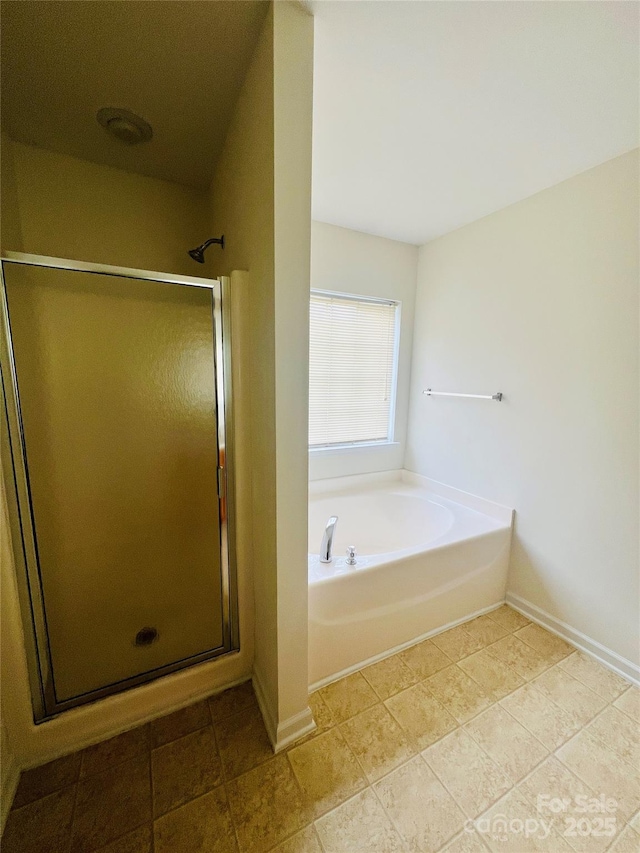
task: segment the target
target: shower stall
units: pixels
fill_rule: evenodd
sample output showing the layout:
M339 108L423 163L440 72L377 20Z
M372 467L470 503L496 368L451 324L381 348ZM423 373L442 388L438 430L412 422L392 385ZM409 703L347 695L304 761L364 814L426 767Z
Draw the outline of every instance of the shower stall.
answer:
M228 280L184 277L10 252L2 261L2 334L0 358L3 396L2 455L35 718L37 723L65 710L239 648L235 562L230 320L227 304Z

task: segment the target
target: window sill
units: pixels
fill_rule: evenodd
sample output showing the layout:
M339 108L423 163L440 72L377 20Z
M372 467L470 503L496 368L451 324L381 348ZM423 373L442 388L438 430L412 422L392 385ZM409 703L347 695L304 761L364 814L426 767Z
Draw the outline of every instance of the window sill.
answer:
M354 444L337 445L330 447L325 447L309 448L309 453L310 457L315 457L330 456L338 454L365 452L375 451L377 449L381 449L399 447L401 442L393 441L385 441L383 442L373 442Z

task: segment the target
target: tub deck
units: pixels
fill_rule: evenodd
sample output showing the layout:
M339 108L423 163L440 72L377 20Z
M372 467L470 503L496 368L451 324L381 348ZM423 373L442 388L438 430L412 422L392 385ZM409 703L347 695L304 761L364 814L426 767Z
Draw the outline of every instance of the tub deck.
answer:
M319 543L326 517L333 514L339 517L332 564L320 563L317 554L309 554L309 682L316 687L418 641L504 601L511 540L513 510L403 471L362 477L349 477L312 484L310 503L310 541L315 533ZM359 550L356 566L349 566L339 553L346 540ZM381 542L388 550L379 551Z

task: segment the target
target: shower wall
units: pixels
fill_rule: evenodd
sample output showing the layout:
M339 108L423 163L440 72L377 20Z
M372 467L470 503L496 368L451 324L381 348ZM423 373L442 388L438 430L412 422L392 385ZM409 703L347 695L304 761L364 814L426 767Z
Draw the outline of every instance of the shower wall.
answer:
M211 225L203 213L202 194L188 187L124 172L15 142L2 133L2 251L23 251L167 272L212 277L221 272L212 257L204 268L187 257L186 250L207 236ZM0 520L4 557L1 562L0 626L2 645L0 692L1 717L18 767L31 766L114 734L154 715L188 703L190 699L251 676L253 657L253 613L251 582L246 578L247 565L239 566L239 594L240 652L190 668L126 692L68 712L44 724L34 726L25 656L23 632L3 499ZM7 759L2 764L2 785L12 766ZM239 531L243 546L247 535Z
M18 210L14 204L9 217L15 224L23 217L24 246L17 245L11 226L2 248L201 276L231 274L235 414L240 652L188 669L83 708L74 709L37 727L33 726L14 573L8 560L2 574L2 711L20 767L33 766L167 712L252 673L256 626L256 672L261 671L270 736L281 739L311 723L307 694L307 599L306 560L308 291L309 281L313 19L296 3L280 2L273 4L243 86L211 190L212 213L201 217L202 207L195 191L16 144ZM228 242L223 254L212 247L202 268L181 254L207 236L224 232Z
M21 143L11 141L17 198L19 206L24 252L188 275L202 275L202 270L186 255L186 249L201 242L207 235L207 198L205 192L174 183L127 172ZM10 239L3 239L3 247L11 250Z

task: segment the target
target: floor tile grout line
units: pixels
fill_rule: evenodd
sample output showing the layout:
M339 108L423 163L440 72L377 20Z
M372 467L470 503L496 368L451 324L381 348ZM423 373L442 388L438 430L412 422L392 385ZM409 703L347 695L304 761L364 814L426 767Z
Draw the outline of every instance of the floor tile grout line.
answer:
M444 844L436 853L445 853L447 846L451 844L459 839L464 837L466 831L464 828L459 832L457 833ZM482 846L482 853L491 853L490 848L485 844L484 840L480 834L476 832L476 836L479 842Z
M149 780L150 786L151 808L152 836L155 835L155 821L156 817L155 810L155 800L153 775L153 751L151 748L149 755ZM149 731L149 738L151 742L151 731Z
M594 717L590 718L583 723L580 723L578 730L573 733L559 745L549 752L554 755L556 752L564 747L580 734L586 730L609 706L608 705L598 711ZM568 713L570 713L560 705L549 697L542 693L538 690L539 693L556 707ZM523 723L519 723L535 737L537 736ZM510 713L507 708L503 709L509 713Z
M264 851L264 853L272 853L281 845L286 843L292 839L297 835L303 832L311 827L318 838L319 843L321 843L315 826L314 821L311 822L305 824L301 827L277 842ZM321 849L323 852L324 850L321 844Z
M320 814L314 817L313 822L324 816L344 804L370 786L367 776L358 758L353 752L343 733L340 730L340 734L346 746L359 768L362 776L365 786L348 797L342 802ZM302 790L301 782L300 784L291 761L289 761L295 778ZM303 800L306 799L304 791L302 791ZM341 723L333 727L338 729L342 723ZM347 720L343 722L349 722Z
M490 705L463 722L460 722L454 718L455 726L453 730L442 735L426 748L427 749L458 729L465 729L465 727L479 716L493 707L498 706L513 718L537 741L543 746L547 753L543 759L525 776L513 784L509 779L511 786L508 790L520 789L527 779L539 769L542 764L552 756L561 763L564 768L573 776L577 778L588 790L592 790L590 785L583 780L580 774L564 763L558 752L583 732L588 732L589 736L595 739L604 750L611 753L620 759L624 765L629 765L628 759L621 756L616 750L612 749L596 734L592 730L594 724L607 712L610 707L616 707L625 717L633 723L636 722L633 716L629 713L621 708L617 708L615 704L622 696L635 689L634 685L627 683L624 687L621 692L613 696L610 695L606 697L596 691L588 684L579 677L566 669L562 665L574 655L578 650L574 650L559 660L552 663L536 677L529 680L524 679L516 669L505 662L501 661L507 668L522 678L523 678L523 683L517 686L504 695L496 699L493 694L488 693L482 685L460 667L459 668L478 685L484 694L490 701ZM510 696L522 689L528 684L537 692L555 707L566 712L566 709L556 701L542 692L535 681L554 668L561 672L563 677L580 684L588 691L598 697L601 701L605 703L595 714L584 722L581 722L578 730L570 737L553 749L549 749L527 725L523 723L503 705L501 703ZM360 760L354 752L343 733L342 728L344 725L366 711L383 704L387 711L389 710L384 703L389 699L411 689L421 683L426 690L439 705L446 709L432 692L427 681L441 669L421 680L418 673L412 670L414 676L418 678L416 685L410 685L404 688L397 693L384 699L366 677L363 670L358 670L364 680L369 686L378 699L374 704L360 712L338 723L332 723L327 730L327 732L334 728L338 728L360 769L365 783L365 787L352 796L356 796L364 791L368 787L373 788L376 783L381 781L396 770L412 760L419 754L424 759L423 751L418 748L417 752L399 765L391 769L381 777L374 782L370 782L368 777ZM75 782L74 799L70 827L70 836L69 845L71 846L73 842L73 830L76 814L76 807L80 782L93 776L98 775L120 765L124 761L118 761L98 771L94 771L86 776L81 776L82 771L85 761L84 749L81 753L78 771L78 777ZM153 747L151 739L151 730L148 728L146 741L149 757L152 809L153 811L153 780L151 762L151 755L153 751ZM209 712L208 716L210 720L218 755L221 761L219 747L219 740L217 731L212 714L211 704L207 699L207 703ZM249 705L247 708L241 708L226 715L218 722L224 722L240 713L249 709ZM255 769L267 763L272 759L272 755L268 758L234 778L239 778ZM226 780L224 775L222 780L219 784L224 785L225 790L225 794L228 802L228 782L234 780ZM313 826L316 832L315 822L305 824L297 830L293 835L302 830L307 826ZM496 643L492 643L482 647L478 652L486 648L492 658L491 646ZM166 743L173 743L194 733L188 732L180 738L176 738ZM437 773L434 773L445 789L450 795L450 792L443 780L439 778ZM542 654L539 650L525 642L530 649L537 654ZM462 657L461 661L451 661L451 665L458 665L466 659ZM478 745L485 754L493 761L491 757L482 746L479 742ZM328 814L336 808L338 808L344 803L341 803L321 815ZM514 635L518 632L512 630L505 636ZM237 842L239 843L235 824L233 824ZM466 814L458 802L455 797L452 798L461 809ZM402 727L400 723L396 720L404 734L408 734ZM301 788L297 779L294 772L294 776L298 788ZM630 819L624 822L623 826L630 825ZM449 844L455 836L453 836L444 844ZM409 669L412 669L401 660L400 662ZM202 730L203 726L200 726L196 731ZM516 630L521 630L525 626L521 626ZM352 798L348 798L343 802L347 802ZM49 794L57 793L56 791L49 792ZM154 836L152 836L152 845L154 842ZM38 797L35 802L43 798ZM470 732L468 732L471 737L475 740ZM442 652L445 657L447 657L446 653ZM198 797L186 802L191 802ZM203 796L210 792L204 792ZM183 804L175 807L180 808ZM505 630L505 626L500 626ZM412 745L412 750L416 747ZM134 831L130 829L126 832ZM615 838L611 843L615 843ZM412 739L408 738L410 743ZM402 653L397 653L398 656Z
M525 676L520 674L516 668L511 664L508 663L491 651L492 646L496 645L500 641L496 641L496 642L486 647L487 652L491 655L494 659L499 660L507 666L508 666L525 681L525 683L529 683L535 679L539 677L552 668L560 663L560 661L550 662L541 672L536 675L529 678ZM531 650L536 651L537 654L541 655L542 653L534 649ZM514 636L513 634L510 636Z
M597 793L590 784L587 784L572 768L565 764L559 756L554 753L551 754L571 776L575 777L595 799ZM519 782L517 787L519 788L540 769L540 764ZM619 830L602 853L606 853L616 842L623 829ZM536 805L531 798L529 798L525 792L521 791L524 797L528 800L531 805ZM577 853L582 853L578 848L574 848L572 842L568 842L570 847ZM625 821L623 827L628 825L629 821ZM577 735L584 729L582 728L575 734ZM557 750L561 749L565 744L562 744ZM552 756L548 756L546 761Z
M533 800L525 791L521 789L521 786L539 769L540 765L535 769L522 780L518 785L520 792L530 805L535 806L537 811L537 804ZM562 766L586 788L590 795L595 796L595 791L588 785L573 771L561 762ZM606 853L615 842L619 834L618 832L612 839L610 843L601 853ZM581 853L581 851L568 841L567 843L574 853Z
M591 738L595 739L607 752L611 753L614 758L621 762L623 766L627 767L632 771L636 771L632 763L618 754L615 750L611 748L599 737L590 731L588 731L589 726L594 722L596 718L593 718L586 724L568 740L559 747L558 750L562 749L579 736L584 733L588 734ZM563 760L558 756L559 761Z
M569 657L577 651L579 650L570 643L562 638L553 635L571 648L571 651L561 657L559 660L555 661L554 665L559 664L563 660ZM523 638L518 636L516 631L513 636L517 636L520 640L539 654L544 654L541 650L532 645ZM540 626L539 627L546 633L550 633ZM523 628L517 630L524 630L527 626L523 626ZM536 624L535 622L530 624Z
M589 724L607 707L614 702L606 702L606 700L594 691L581 681L565 671L561 667L560 669L564 676L574 681L575 681L595 695L597 698L601 699L607 703L603 708L596 712L594 716L590 718L583 723L581 723L581 729L586 727ZM539 693L540 692L550 701L556 706L566 711L566 709L561 705L556 700L549 696L544 693L537 687ZM534 687L535 687L535 680L529 683ZM548 672L549 670L545 671ZM541 674L544 675L545 673Z
M560 755L556 754L561 749L571 741L567 741L567 743L558 748L558 749L554 755L564 768L570 772L574 776L596 797L597 792L592 787L590 783L588 783L578 771L567 764ZM571 740L573 740L584 731L584 727L582 727ZM617 834L612 841L613 844L620 833ZM627 819L623 817L624 824L628 823Z
M578 676L565 669L562 665L565 662L575 654L580 654L581 650L577 648L574 648L574 652L558 661L556 665L566 674L578 681L601 698L608 702L608 704L612 704L629 690L628 689L636 686L622 677L603 667L603 665L585 655L586 658L602 667L606 672L618 677L627 684L627 687L622 690L617 696L610 700L598 693Z
M506 694L498 699L494 699L492 695L487 692L483 685L459 667L463 674L472 680L480 689L483 693L486 698L492 700L490 706L496 704L500 701L513 693L517 690L524 686L524 684L519 685L506 693ZM474 719L481 714L488 710L486 706L470 717L462 723L459 723L459 725L464 725ZM432 694L434 699L437 701L441 701L433 694ZM431 694L432 692L428 687L428 685L426 685ZM459 662L453 665L458 666ZM439 673L434 673L435 676ZM448 710L445 705L445 710ZM457 718L453 717L455 718L457 722ZM427 677L431 678L432 676ZM427 681L428 679L423 680Z
M614 705L615 699L606 705L590 720L583 726L584 731L590 729L597 721L601 717L611 708L614 708L637 725L640 731L640 725L628 715ZM597 734L590 732L590 734L601 742L606 747L611 751L619 755L615 749L611 749ZM624 761L630 762L622 756L618 756Z
M71 853L73 841L73 832L75 817L76 808L78 793L79 779L79 775L75 782L74 797L72 808L71 817L69 825L69 834L68 853ZM78 775L80 770L80 766L78 769Z
M304 808L307 808L307 798L305 793L295 771L293 764L290 759L290 749L283 753L285 756L294 781L300 794L301 799ZM300 828L295 832L300 832L307 826L314 826L314 831L316 831L322 850L324 850L319 834L315 828L315 822L316 818L312 817L311 822ZM288 838L292 837L297 833L295 833Z
M240 844L240 840L236 823L231 806L231 801L226 781L222 783L224 790L225 798L231 824L236 842L238 853L242 853L242 848Z
M374 784L371 784L370 787L377 801L380 805L385 815L396 832L401 841L408 846L409 842L393 819L392 815L387 810ZM392 772L399 769L407 764L415 758L418 753L397 767ZM380 783L384 777L376 781Z
M546 750L547 754L551 754L552 750L544 744L536 734L530 730L530 729L505 707L501 705L502 698L495 703L499 707L529 734ZM473 734L471 734L472 738Z
M490 756L480 747L491 762L502 774L509 784L509 788L504 793L493 799L488 806L475 816L470 815L465 809L448 787L446 783L437 772L437 770L430 765L422 752L421 755L426 765L436 777L447 791L463 814L464 814L466 819L475 821L482 815L491 808L504 796L512 790L515 786L504 772L497 764L494 759ZM449 843L450 839L445 843Z
M89 851L83 851L83 853L98 853L106 847L124 837L128 834L136 830L150 822L152 826L152 837L153 835L153 824L154 820L153 813L153 801L151 798L151 814L149 820L143 821L136 825L129 828L122 833L110 839L98 848L94 848ZM79 778L77 783L73 809L73 820L75 823L75 814L80 784L85 780ZM70 852L73 845L73 824L72 822L70 834ZM120 762L112 767L117 767L126 762ZM92 775L84 778L89 779L98 774L91 774ZM127 761L131 761L141 756L135 756ZM104 771L112 769L110 766ZM150 756L149 758L149 768L150 766Z
M131 827L121 834L114 837L98 848L91 848L90 850L82 851L82 853L103 853L104 850L116 842L124 838L128 835L149 824L149 821L145 821L134 827ZM152 846L153 844L153 820L151 820L151 828Z
M415 750L411 756L404 760L399 764L385 773L373 782L368 782L368 777L357 757L358 756L354 756L360 765L368 785L372 786L386 778L395 771L406 765L418 755L420 754L420 749L414 744L414 740L393 715L389 709L387 710L401 729L410 744L411 748ZM356 719L353 717L349 719ZM349 722L350 720L344 721ZM439 740L443 738L438 738Z

